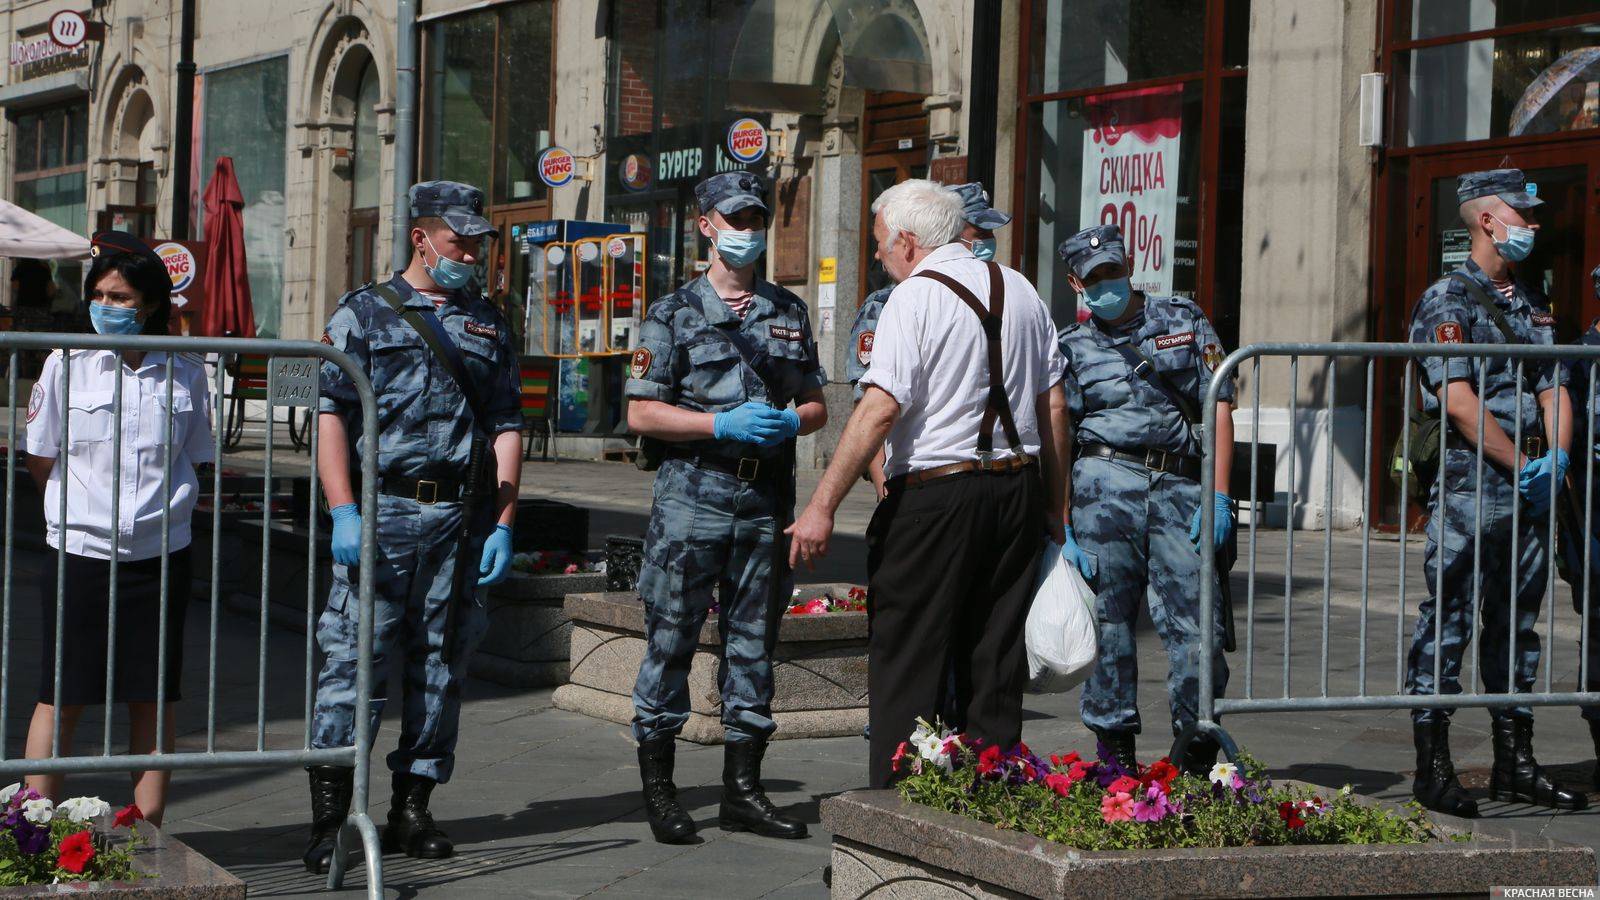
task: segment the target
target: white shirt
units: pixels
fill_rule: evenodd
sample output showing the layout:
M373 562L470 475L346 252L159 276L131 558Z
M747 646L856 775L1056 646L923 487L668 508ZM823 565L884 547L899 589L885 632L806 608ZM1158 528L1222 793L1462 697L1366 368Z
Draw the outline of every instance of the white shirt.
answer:
M976 459L977 442L989 386L987 345L978 316L953 292L933 279L914 277L919 272L932 269L960 281L987 307L989 298L989 278L985 265L958 242L935 249L914 268L912 275L895 287L878 323L870 367L860 383L877 387L895 397L901 412L886 441L885 474L890 477L929 468ZM1066 367L1047 308L1030 283L1020 273L1002 266L1005 292L1001 337L1004 383L1011 410L1026 453L1036 455L1041 452L1035 400L1062 379ZM997 416L992 433L996 459L1012 455Z
M118 557L129 562L156 557L161 553L162 509L171 502L169 550L181 550L191 542L190 521L198 490L195 465L214 460L209 418L210 406L204 364L182 354L173 358L171 488L163 489L166 421L166 353L148 352L136 372L122 365L121 464ZM63 353L57 350L48 357L29 401L25 450L31 455L58 460L51 471L43 500L48 542L53 549L61 547L60 494L66 485L65 551L102 560L111 558L111 501L113 486L113 434L119 423L113 408L117 376L114 352L81 350L71 352L70 397L63 398ZM62 410L68 410L68 448L60 454Z

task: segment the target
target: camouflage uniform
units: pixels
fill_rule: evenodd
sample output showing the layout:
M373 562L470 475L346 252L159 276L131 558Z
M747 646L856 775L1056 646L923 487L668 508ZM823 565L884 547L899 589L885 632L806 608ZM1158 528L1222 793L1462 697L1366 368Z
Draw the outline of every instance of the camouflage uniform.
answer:
M453 766L462 689L469 654L487 627L481 597L474 597L469 613L460 618L453 663L443 663L444 628L456 564L477 567L484 540L494 528L495 510L486 503L473 523L472 549L465 560L456 559L462 503L442 500L430 503L380 492L375 522L377 545L374 592L372 735L376 736L392 654L400 654L404 668L404 702L399 747L387 757L389 769L447 782ZM322 364L320 412L341 414L352 441L352 466L369 440L376 439L378 476L459 479L467 468L474 419L463 393L419 335L368 284L342 297L322 340L351 356L370 378L376 400L378 435L362 434L359 402L352 381L333 364ZM478 423L490 435L522 429L517 359L508 325L487 299L459 290L435 312L460 352L488 422ZM335 564L328 604L318 623L316 638L326 657L319 675L312 729L313 748L349 746L353 744L358 600L355 569ZM389 282L409 307L434 311L435 306L397 274Z
M1596 437L1596 445L1588 451L1596 457L1596 479L1600 481L1600 388L1593 405L1589 407L1591 385L1595 380L1594 363L1573 361L1567 364L1568 385L1575 414L1572 427L1573 441L1573 463L1570 471L1578 528L1582 528L1586 520L1593 524L1594 534L1600 534L1600 485L1587 489L1587 464L1580 449L1588 443L1591 426ZM1590 619L1588 627L1589 641L1585 649L1588 677L1584 691L1600 691L1600 578L1590 577L1588 604ZM1582 573L1584 561L1584 543L1574 539L1565 540L1563 550L1568 573ZM1600 319L1596 319L1575 343L1584 346L1600 346ZM1570 585L1574 611L1582 615L1584 608L1584 581L1572 578ZM1600 706L1586 705L1582 707L1583 718L1600 725ZM1591 550L1590 571L1600 573L1600 554ZM1595 269L1597 296L1600 296L1600 266ZM1585 501L1594 509L1585 512Z
M895 286L891 285L870 293L859 309L851 334L851 351L846 363L846 375L853 387L855 400L859 401L864 394L865 387L859 383L870 365L873 343L879 317Z
M680 731L688 716L687 676L701 627L716 594L724 656L719 672L723 721L729 741L764 740L776 728L769 709L773 690L770 654L777 637L781 604L774 608L773 594L786 602L792 591L792 572L773 558L779 530L792 516L793 472L747 482L735 475L693 465L686 454L727 459L777 460L784 448L713 439L675 443L658 471L638 587L646 608L648 648L634 689L634 735L640 741ZM805 305L795 294L758 279L752 305L742 322L702 276L652 305L641 329L625 391L628 398L660 401L697 412L722 413L751 400L779 408L827 383L818 358ZM721 329L738 328L770 353L781 376L780 396L772 396ZM702 317L687 300L696 293L706 313Z
M1139 733L1135 628L1141 604L1148 604L1150 616L1169 656L1168 692L1174 732L1197 718L1200 641L1197 586L1201 561L1188 532L1201 498L1198 481L1123 461L1084 456L1075 461L1072 479L1072 526L1081 547L1097 558L1098 661L1082 693L1081 714L1084 724L1098 731ZM1068 326L1060 334L1060 347L1070 367L1064 382L1076 445L1099 444L1137 455L1154 450L1198 458L1202 450L1187 421L1165 396L1135 373L1114 347L1131 341L1153 360L1167 381L1200 405L1210 385L1212 371L1223 357L1220 340L1202 311L1191 301L1174 297L1146 296L1143 309L1127 321L1111 327L1096 319ZM1217 616L1212 670L1215 696L1222 697L1229 671L1222 650L1222 618ZM1217 399L1232 403L1235 391L1231 382L1222 387Z
M1517 473L1505 471L1488 459L1484 460L1481 510L1476 506L1477 453L1462 433L1450 428L1438 478L1431 487L1424 567L1429 596L1420 606L1407 666L1408 694L1461 693L1459 678L1464 647L1472 632L1475 544L1478 552L1480 603L1484 618L1480 628L1479 665L1486 691L1531 691L1541 650L1536 626L1546 584L1548 547L1545 520L1522 505L1517 531L1513 532L1513 506L1518 503ZM1525 361L1519 408L1516 360L1496 359L1432 358L1419 365L1424 413L1439 417L1438 391L1446 381L1464 380L1475 393L1483 366L1485 408L1513 440L1519 423L1524 440L1544 435L1537 393L1556 388L1561 368L1545 361ZM1410 329L1411 343L1506 343L1495 323L1458 282L1446 276L1430 286L1419 301ZM1519 281L1509 302L1470 258L1458 271L1478 283L1502 311L1511 327L1528 344L1551 345L1554 320L1545 296ZM1447 721L1453 709L1414 709L1414 722ZM1532 718L1528 706L1491 709L1493 717ZM1441 606L1439 666L1440 684L1434 684L1436 617ZM1508 637L1515 627L1517 655L1514 671L1508 674ZM1510 580L1515 563L1515 623L1508 622L1512 600ZM1442 603L1436 593L1440 565L1444 566Z

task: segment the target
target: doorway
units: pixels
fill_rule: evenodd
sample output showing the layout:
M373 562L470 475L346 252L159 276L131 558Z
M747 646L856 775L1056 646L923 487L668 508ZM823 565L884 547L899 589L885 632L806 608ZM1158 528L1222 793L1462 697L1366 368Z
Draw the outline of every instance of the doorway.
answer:
M872 292L893 283L876 257L877 244L873 234L871 206L884 191L901 181L928 177L930 156L928 144L929 118L923 107L923 95L895 92L874 92L867 95L863 116L861 238L862 256L860 262L861 281L858 305Z
M1575 142L1537 149L1448 154L1417 159L1409 177L1410 215L1407 243L1406 297L1411 305L1430 284L1464 262L1467 251L1467 230L1459 218L1455 191L1460 174L1504 167L1520 167L1544 204L1532 211L1540 227L1533 253L1515 268L1519 280L1546 293L1557 320L1557 342L1570 342L1600 314L1589 273L1600 260L1600 177L1600 146L1595 142Z

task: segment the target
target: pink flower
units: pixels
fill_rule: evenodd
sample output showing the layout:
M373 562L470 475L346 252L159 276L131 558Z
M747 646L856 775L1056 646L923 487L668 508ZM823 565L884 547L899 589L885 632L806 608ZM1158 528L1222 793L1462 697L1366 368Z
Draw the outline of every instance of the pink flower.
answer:
M577 574L579 571L579 566L575 563L570 563L563 569L565 575Z
M1136 821L1143 822L1157 822L1164 818L1171 810L1166 796L1159 784L1151 784L1146 791L1145 798L1134 802L1133 807L1133 816Z
M1128 821L1133 818L1134 802L1131 795L1125 792L1107 793L1101 800L1101 814L1104 822L1109 823Z

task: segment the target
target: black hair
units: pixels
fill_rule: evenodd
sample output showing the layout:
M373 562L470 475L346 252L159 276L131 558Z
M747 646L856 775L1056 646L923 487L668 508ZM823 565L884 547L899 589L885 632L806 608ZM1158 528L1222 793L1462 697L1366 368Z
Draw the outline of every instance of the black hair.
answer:
M147 335L164 335L168 333L171 310L171 281L164 264L155 255L103 251L93 258L85 275L83 295L87 304L99 281L109 272L116 271L141 295L141 308L149 308L150 312L144 322L141 333Z

